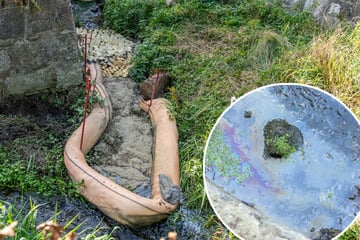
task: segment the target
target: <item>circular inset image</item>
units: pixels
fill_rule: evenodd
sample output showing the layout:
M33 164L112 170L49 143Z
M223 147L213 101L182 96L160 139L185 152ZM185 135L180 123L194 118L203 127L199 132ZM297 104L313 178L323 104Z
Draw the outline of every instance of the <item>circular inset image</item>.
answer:
M204 158L204 178L206 193L215 212L224 224L239 238L248 240L305 239L329 240L338 236L349 227L356 217L360 208L360 126L358 120L344 104L326 92L310 86L297 84L276 84L266 86L252 91L235 101L221 116L213 128L207 142Z

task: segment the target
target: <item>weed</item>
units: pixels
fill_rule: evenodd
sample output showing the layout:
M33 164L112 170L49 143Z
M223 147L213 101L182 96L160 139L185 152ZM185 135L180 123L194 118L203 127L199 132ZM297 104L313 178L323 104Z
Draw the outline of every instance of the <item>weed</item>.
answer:
M283 82L294 82L313 85L325 90L337 97L353 110L354 114L360 117L360 109L358 108L360 101L358 97L360 90L360 84L359 80L360 72L360 25L358 25L351 31L341 29L334 32L330 32L324 33L314 38L309 47L289 51L285 52L283 56L278 63L262 73L264 78L268 78L272 80L277 79Z
M345 233L338 238L338 240L355 240L359 239L360 233L360 225L355 224L349 228Z
M139 38L144 29L148 24L150 16L151 16L154 9L160 6L160 1L158 0L140 1L142 0L126 0L122 1L114 0L110 0L106 2L106 4L103 13L105 20L105 25L124 35L128 37L135 38Z
M40 208L44 205L34 205L33 201L30 198L29 209L27 208L25 203L19 208L12 204L4 201L0 201L0 226L6 226L16 221L19 221L15 230L16 234L12 239L17 240L27 239L38 240L46 239L42 232L36 227L37 223L37 218ZM96 236L100 229L98 225L91 230L93 231L87 234L80 239L93 240L110 240L115 239L110 235L118 228L114 228L110 234L106 234L102 236ZM67 231L68 229L79 216L76 215L66 223L64 227L61 227L62 230ZM52 223L56 224L57 215L61 214L55 209L54 215L51 217ZM82 224L82 222L66 233L68 234L78 231ZM86 229L78 233L78 235L84 235Z
M286 134L281 136L276 136L273 138L271 138L267 139L266 143L270 146L271 150L271 155L279 156L285 159L287 159L292 153L296 151L296 148L292 145L290 144L289 140L289 136L290 135Z

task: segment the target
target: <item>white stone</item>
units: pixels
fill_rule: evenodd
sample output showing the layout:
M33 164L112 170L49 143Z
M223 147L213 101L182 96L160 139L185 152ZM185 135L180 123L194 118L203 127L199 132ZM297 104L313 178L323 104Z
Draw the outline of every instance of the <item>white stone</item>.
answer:
M340 4L335 3L331 3L330 8L329 6L328 14L331 15L335 16L339 15L341 8Z

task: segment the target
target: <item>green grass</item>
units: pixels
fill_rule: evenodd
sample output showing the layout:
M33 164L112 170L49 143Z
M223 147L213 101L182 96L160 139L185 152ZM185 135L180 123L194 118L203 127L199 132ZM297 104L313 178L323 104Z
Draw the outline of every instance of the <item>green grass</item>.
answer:
M75 184L71 182L63 163L63 154L64 140L68 133L62 134L56 136L50 131L40 128L37 124L32 124L35 128L35 132L32 132L25 136L22 135L16 138L9 140L4 145L0 145L0 162L1 166L0 173L0 188L9 188L24 192L35 192L44 195L57 195L78 196ZM0 115L2 126L6 128L6 122L9 121L13 124L29 124L28 120L20 116L4 116ZM16 128L12 130L17 131Z
M166 7L164 3L157 5L141 24L137 35L141 42L135 50L129 75L138 82L147 78L152 68L166 68L176 78L167 96L173 104L179 129L181 166L181 185L187 200L186 205L195 208L202 207L204 213L213 219L211 210L204 194L202 170L202 159L206 139L217 119L229 104L231 96L239 97L250 90L270 83L287 82L305 83L319 87L339 97L359 116L360 115L359 82L359 52L360 26L353 30L346 29L337 31L325 30L318 26L308 12L296 12L288 13L279 6L278 1L247 0L243 1L210 1L191 0L179 2L171 7ZM109 23L108 26L124 34L118 27L127 22L126 18L114 18L109 9L105 8L105 21ZM126 5L128 1L114 1L110 4Z
M25 203L19 207L17 207L13 204L4 201L0 201L0 229L1 229L17 221L17 225L15 228L15 236L6 238L6 239L19 240L43 240L44 238L43 233L36 227L40 224L37 221L37 217L42 206L43 205L35 205L30 198L30 206L28 210ZM90 240L112 240L115 238L111 237L112 233L100 236L98 236L99 227L94 227L88 234L82 234L85 232L78 232L79 228L80 228L82 223L76 226L71 229L69 229L71 225L78 216L75 216L66 223L63 227L63 234L64 238L67 234L74 232L79 236L80 234L82 237L77 239ZM57 216L61 212L55 211L54 215L47 221L57 222Z
M83 111L85 99L85 89L81 87L74 91L74 95L70 101L65 93L57 93L39 94L30 99L25 101L45 102L50 105L50 109L61 112L65 115L66 119L57 120L53 119L46 119L47 116L43 116L45 119L38 120L17 114L0 115L0 128L7 129L10 135L15 134L3 144L0 144L0 188L14 189L23 192L31 192L40 194L45 196L58 195L72 197L80 197L77 186L69 177L63 161L64 147L66 141L81 122L83 118ZM95 102L101 102L96 94L89 98L89 104L88 111ZM41 121L46 121L46 123L41 123Z
M360 225L356 224L355 224L351 226L343 235L338 238L338 240L356 240L360 239Z
M271 139L267 139L266 143L272 146L272 154L274 154L278 156L280 156L285 159L287 159L290 155L296 151L296 148L292 145L290 144L289 139L289 135L287 134L280 136L275 136L275 137Z
M316 25L306 13L301 13L291 16L275 4L271 8L261 1L240 1L236 4L229 4L207 3L200 1L186 1L171 8L162 6L154 10L142 35L145 36L141 44L136 48L133 59L133 66L130 72L131 77L138 81L145 79L153 67L167 68L169 72L176 77L172 91L169 96L175 108L180 136L180 146L182 186L189 205L196 207L200 206L204 193L201 169L203 152L207 136L215 122L222 112L229 104L232 96L238 97L250 90L268 83L261 80L262 71L266 70L289 49L304 46L310 42L314 33L320 31ZM209 208L206 203L204 207Z

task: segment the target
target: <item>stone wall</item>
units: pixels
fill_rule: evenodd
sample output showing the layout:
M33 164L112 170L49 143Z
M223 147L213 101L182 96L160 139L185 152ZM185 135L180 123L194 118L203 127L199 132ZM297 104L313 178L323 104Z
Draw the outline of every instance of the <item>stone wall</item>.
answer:
M350 21L353 25L360 21L360 0L284 0L285 6L292 8L294 7L304 11L310 11L317 20L324 25L328 26L332 26L337 23L340 19Z
M26 94L35 93L44 89L65 88L82 82L81 65L77 45L77 41L71 9L70 0L36 0L37 6L33 5L27 6L26 1L0 0L0 97L5 95Z

